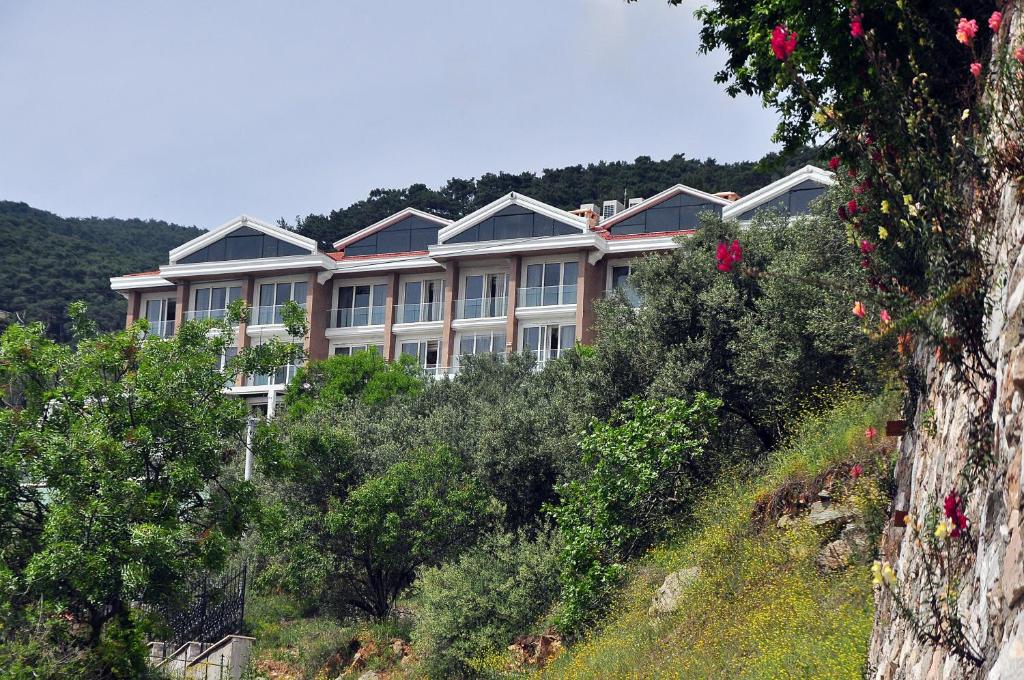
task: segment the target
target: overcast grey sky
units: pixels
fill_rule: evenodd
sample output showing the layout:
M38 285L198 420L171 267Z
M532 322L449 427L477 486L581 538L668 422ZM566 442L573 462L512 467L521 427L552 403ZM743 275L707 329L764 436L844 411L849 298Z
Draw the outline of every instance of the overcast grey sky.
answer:
M376 187L400 187L419 181L435 187L451 177L473 177L488 171L523 171L603 160L631 160L640 154L662 159L676 153L725 161L755 159L770 151L774 116L753 99L730 100L711 78L723 57L698 55L694 2L676 9L659 0L626 5L623 0L398 0L260 2L179 0L174 2L3 0L0 10L0 198L21 201L67 216L151 217L210 228L242 212L270 220L344 207Z

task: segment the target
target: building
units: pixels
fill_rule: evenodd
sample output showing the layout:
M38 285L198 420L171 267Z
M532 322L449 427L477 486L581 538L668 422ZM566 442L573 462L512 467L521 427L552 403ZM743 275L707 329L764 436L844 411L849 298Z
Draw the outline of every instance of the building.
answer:
M541 366L578 341L592 342L596 300L618 289L635 305L640 302L628 284L632 263L637 257L673 248L677 236L694 233L701 213L712 211L742 222L766 206L799 215L833 182L832 174L809 166L746 197L710 194L678 184L650 198L603 202L568 212L519 194L509 194L454 222L409 207L336 242L332 252L321 252L314 241L255 218L240 216L169 252L169 261L157 270L111 278L111 286L128 299L127 323L147 317L151 333L170 338L184 320L223 316L229 303L242 298L253 310L248 322L237 328L237 348L256 345L272 338L288 339L279 310L288 301L295 301L308 312L309 332L303 341L306 356L314 360L374 347L389 361L401 353L415 356L425 371L441 375L456 372L463 355L531 351ZM289 381L296 367L287 365L272 375L245 377L230 390L258 404Z

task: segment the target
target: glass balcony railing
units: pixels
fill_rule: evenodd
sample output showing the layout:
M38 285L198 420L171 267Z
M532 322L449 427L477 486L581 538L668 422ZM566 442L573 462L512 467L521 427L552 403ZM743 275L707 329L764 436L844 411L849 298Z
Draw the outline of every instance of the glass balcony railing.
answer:
M256 320L254 325L260 325L283 324L282 311L285 305L277 305L275 306L259 306L256 310ZM305 309L305 304L299 304L300 308Z
M534 287L521 288L518 292L518 307L533 307L576 304L577 298L577 287L574 283L570 285Z
M288 384L294 377L298 367L294 365L281 366L272 374L260 374L247 376L247 386L283 386Z
M170 338L174 336L175 332L175 320L169 320L167 321L148 321L148 327L147 336L151 336L163 338Z
M223 319L226 315L227 309L210 309L208 310L190 310L186 311L184 319L187 321L203 319Z
M539 350L531 350L531 352L534 356L536 361L535 370L540 370L550 361L557 359L563 351L562 349L541 349Z
M398 324L410 323L431 322L439 321L443 320L444 306L440 300L436 302L422 303L401 304L395 306L393 323Z
M499 298L483 298L463 299L457 300L456 311L456 319L473 319L503 317L507 315L507 298L501 297Z
M641 307L641 299L636 290L629 286L621 286L618 288L609 289L604 291L604 298L614 298L620 294L631 307L636 308Z
M481 354L489 354L501 360L505 360L507 357L507 352L495 352L487 353L479 352L475 354L454 355L452 358L453 365L450 370L452 374L457 373L466 359L466 357L477 356Z
M347 328L384 325L386 306L378 306L335 309L329 312L328 327L333 328Z

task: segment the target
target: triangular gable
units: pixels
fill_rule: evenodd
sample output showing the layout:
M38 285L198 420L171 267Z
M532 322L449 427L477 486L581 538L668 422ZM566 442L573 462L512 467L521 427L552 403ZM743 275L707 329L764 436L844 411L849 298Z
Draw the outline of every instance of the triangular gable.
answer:
M293 232L248 216L242 215L170 251L169 258L171 265L249 259L256 259L313 254L317 252L316 242Z
M723 218L744 221L750 220L758 210L774 208L792 215L802 214L808 211L810 202L819 196L835 183L835 177L833 173L808 165L736 201L723 210Z
M586 220L537 200L512 192L473 212L441 230L438 238L438 244L451 244L574 235L588 232Z
M452 221L410 207L402 210L333 243L336 250L345 250L347 256L421 251L436 243L437 232L442 228L449 225Z
M614 235L673 232L693 229L699 226L698 214L709 211L718 212L731 203L728 200L681 184L677 184L602 222L599 227Z

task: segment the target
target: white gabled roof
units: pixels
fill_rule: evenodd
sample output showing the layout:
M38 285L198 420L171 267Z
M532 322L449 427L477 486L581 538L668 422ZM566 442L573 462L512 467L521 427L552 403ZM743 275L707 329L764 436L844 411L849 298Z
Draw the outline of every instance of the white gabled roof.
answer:
M240 227L248 227L307 250L312 254L317 253L317 243L312 239L307 238L273 224L245 215L241 215L170 251L169 256L170 265L174 265L179 260L222 238Z
M810 180L829 186L835 183L835 174L814 166L808 165L728 205L723 211L723 219L734 219L748 211L770 202L789 191L789 190L805 181Z
M502 197L450 224L438 232L438 245L444 244L446 240L486 220L509 206L518 205L562 223L575 227L582 233L589 232L587 220L540 201L521 194L511 192Z
M671 198L683 193L723 206L731 205L730 201L721 197L681 184L677 184L607 219L598 224L601 228L606 229Z
M374 233L382 230L411 216L415 216L432 221L443 227L452 224L452 221L411 207L408 207L389 216L346 237L337 241L332 244L337 251L350 244Z

